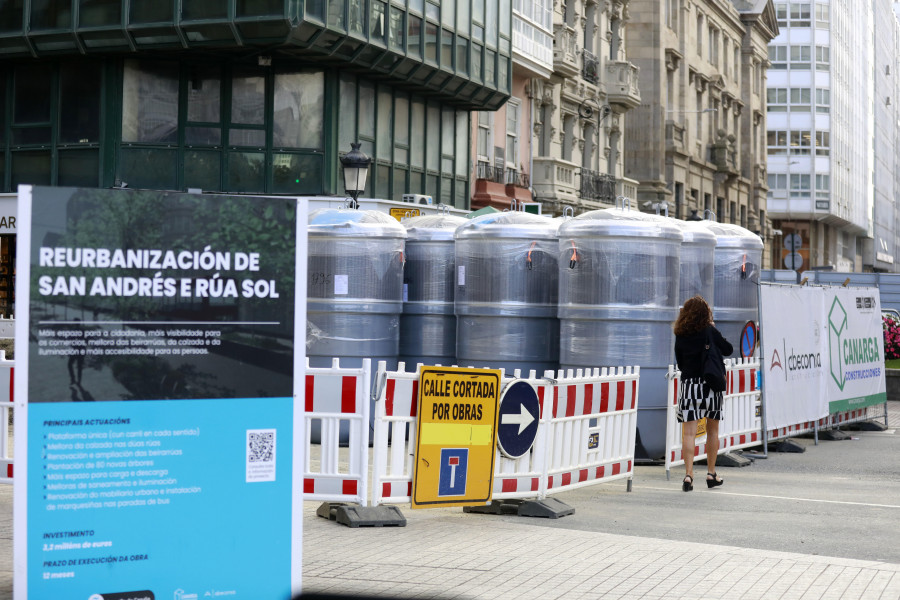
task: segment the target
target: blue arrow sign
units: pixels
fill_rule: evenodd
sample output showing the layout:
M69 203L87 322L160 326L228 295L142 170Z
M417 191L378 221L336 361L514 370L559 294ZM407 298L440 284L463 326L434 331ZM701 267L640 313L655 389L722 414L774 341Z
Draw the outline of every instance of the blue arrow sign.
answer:
M533 386L523 381L518 381L506 386L500 399L498 432L497 437L499 448L504 455L514 459L523 456L531 449L536 437L540 414L539 400Z

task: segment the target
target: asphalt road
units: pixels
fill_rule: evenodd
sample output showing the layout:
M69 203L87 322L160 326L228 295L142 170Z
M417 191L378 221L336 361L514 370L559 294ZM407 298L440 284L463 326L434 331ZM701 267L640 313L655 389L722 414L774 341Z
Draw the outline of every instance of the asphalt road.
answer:
M718 467L719 474L726 480L724 486L710 490L703 481L707 469L705 463L695 465L696 483L692 492L681 491L683 467L674 468L667 482L664 466L636 466L632 492L626 492L624 481L575 490L556 496L576 509L575 514L555 520L533 519L534 525L657 538L687 540L714 544L900 563L900 435L892 425L885 432L849 431L851 440L814 442L812 437L794 438L794 443L806 449L804 453L768 453L768 459L757 459L749 466L737 468Z

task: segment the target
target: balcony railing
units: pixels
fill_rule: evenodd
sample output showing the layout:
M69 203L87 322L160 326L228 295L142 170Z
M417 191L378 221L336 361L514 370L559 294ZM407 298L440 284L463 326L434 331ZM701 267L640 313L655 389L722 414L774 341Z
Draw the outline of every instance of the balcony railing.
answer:
M581 169L580 178L580 194L581 198L595 200L611 204L615 204L617 182L615 178L607 174L597 172L585 169Z
M528 188L530 184L528 173L523 173L516 170L507 168L506 171L506 184L522 188Z
M506 183L506 175L504 167L493 167L490 163L479 161L476 166L476 179L481 179L503 184Z
M582 78L587 81L596 85L599 81L599 75L600 63L599 58L594 55L587 50L583 50Z

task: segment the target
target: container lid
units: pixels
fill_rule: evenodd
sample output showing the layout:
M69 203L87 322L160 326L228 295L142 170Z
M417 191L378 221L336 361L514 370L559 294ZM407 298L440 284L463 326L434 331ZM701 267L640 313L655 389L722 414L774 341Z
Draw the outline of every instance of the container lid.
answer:
M471 219L456 230L455 239L521 238L556 239L559 223L555 220L548 217L520 211L509 211L482 215Z
M717 241L716 235L706 226L701 223L693 221L685 221L672 219L673 223L677 225L681 230L684 237L683 244L697 246L707 246L715 249Z
M559 233L560 237L572 236L577 237L641 237L682 241L684 237L679 226L674 224L670 218L649 214L634 210L629 210L618 208L609 208L587 212L567 221L560 226Z
M340 208L324 208L310 213L308 219L308 233L312 235L323 235L357 237L383 237L406 238L406 229L394 217L378 211Z
M469 222L468 218L446 214L438 214L434 215L425 215L404 219L401 223L407 230L408 240L427 241L453 241L456 229L460 226Z
M733 224L721 223L707 220L698 222L708 228L716 235L718 248L737 248L749 250L762 250L764 245L760 237L752 232L742 227Z

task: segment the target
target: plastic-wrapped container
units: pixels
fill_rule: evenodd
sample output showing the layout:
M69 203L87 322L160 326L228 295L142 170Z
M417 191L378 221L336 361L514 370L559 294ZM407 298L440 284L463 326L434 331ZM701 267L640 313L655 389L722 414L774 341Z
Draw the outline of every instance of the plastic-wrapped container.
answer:
M588 212L566 222L559 229L559 274L560 362L563 369L587 368L637 365L641 368L636 457L656 459L665 454L667 383L665 375L674 358L674 336L671 325L677 316L680 257L683 233L669 218L616 208Z
M373 385L377 361L386 361L388 369L395 370L398 362L399 318L402 311L403 265L406 230L395 218L381 212L361 210L328 208L311 212L308 219L307 296L307 319L306 352L311 367L330 367L333 357L340 357L342 366L360 367L364 358L372 358ZM349 428L344 429L342 422L341 440L346 443ZM310 432L314 442L319 442L315 424Z
M457 319L454 312L455 280L456 273L454 232L460 226L468 222L466 218L445 214L438 214L410 218L402 221L407 231L406 252L403 289L403 311L400 317L399 360L406 363L407 371L413 371L418 363L429 365L454 365L456 358L456 335Z
M682 306L686 300L696 295L702 295L709 303L714 298L714 285L716 236L708 227L698 222L676 220L672 221L680 228L684 238L681 247L681 257L679 284L679 294L678 307Z
M763 243L759 236L740 226L709 221L702 221L716 236L715 261L715 274L713 310L716 327L735 348L735 356L739 356L742 330L748 321L756 322L758 318L758 283L761 270Z
M558 368L559 336L559 322L557 316L558 272L557 262L558 242L556 234L558 222L550 218L516 211L481 215L456 229L456 283L455 312L457 316L457 365L466 366L505 368L509 373L518 368L525 374L531 369L539 373Z

